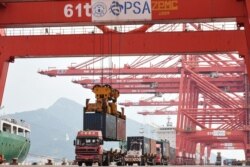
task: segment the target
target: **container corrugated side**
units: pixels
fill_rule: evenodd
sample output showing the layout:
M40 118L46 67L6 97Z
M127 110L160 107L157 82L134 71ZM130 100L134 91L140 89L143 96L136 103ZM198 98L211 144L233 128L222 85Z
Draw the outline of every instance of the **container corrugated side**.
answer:
M150 153L152 154L156 154L156 140L152 139L150 139Z
M156 143L161 145L162 154L163 158L169 158L170 154L170 145L168 141L156 141L158 142Z
M144 154L149 154L150 152L150 139L145 137L143 137L144 139L143 148L144 148L142 152Z
M102 131L104 137L105 133L105 127L103 114L95 112L84 112L84 117L83 126L84 124L83 129L86 130L98 130Z
M176 150L177 149L170 147L170 160L171 162L175 160L176 156Z
M119 118L117 118L117 140L124 140L122 141L126 140L126 120Z
M102 131L103 137L103 139L108 141L111 140L117 140L116 137L117 133L116 122L116 117L112 115L104 113L96 112L84 112L84 116L83 127L84 130L98 130Z
M106 114L105 115L105 129L106 133L105 134L105 138L113 140L117 140L117 130L116 117L114 115Z

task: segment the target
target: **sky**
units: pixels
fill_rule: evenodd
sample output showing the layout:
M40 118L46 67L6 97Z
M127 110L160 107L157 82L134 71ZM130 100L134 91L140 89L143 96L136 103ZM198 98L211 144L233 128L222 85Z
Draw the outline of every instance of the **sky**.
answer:
M9 114L13 113L33 110L41 108L47 108L57 101L59 98L64 97L72 100L80 104L84 105L86 98L94 99L94 95L90 90L82 88L80 85L74 84L70 81L73 79L77 79L81 78L76 76L72 77L50 77L38 74L37 71L40 70L45 70L49 67L66 68L72 63L78 63L83 62L87 59L81 58L70 58L64 59L60 58L36 59L16 59L15 63L11 63L9 68L7 81L6 83L4 95L1 112L0 116L1 115ZM143 116L136 114L139 111L147 110L150 111L154 108L130 107L126 107L125 110L127 117L138 121L143 123L152 125L157 126L165 125L167 120L167 116ZM215 154L219 151L222 152L222 156L229 158L233 158L244 159L244 152L241 150L228 151L216 150L211 151ZM121 95L118 100L119 102L127 100L133 101L137 101L144 98L150 97L150 95ZM175 118L172 118L173 123L175 124L176 120Z
M85 105L85 98L90 98L93 102L95 98L91 90L83 88L79 85L71 82L72 79L80 79L80 76L58 77L49 77L38 73L39 70L46 70L49 68L65 68L74 63L78 64L87 60L86 58L47 58L49 59L41 58L33 58L31 59L16 59L14 63L10 63L5 89L1 112L1 114L7 114L25 111L28 111L41 108L47 108L58 100L59 98L64 97L75 101L80 104ZM145 108L139 107L126 107L125 112L128 117L135 120L145 123L151 123L161 125L166 124L167 116L159 118L159 116L152 116L150 120L147 117L136 114L136 112L145 110ZM153 95L133 95L131 99L131 95L121 95L118 100L118 102L121 102L129 100L131 101L135 101L152 96ZM147 107L148 112L156 108L154 107ZM123 60L123 64L127 63Z

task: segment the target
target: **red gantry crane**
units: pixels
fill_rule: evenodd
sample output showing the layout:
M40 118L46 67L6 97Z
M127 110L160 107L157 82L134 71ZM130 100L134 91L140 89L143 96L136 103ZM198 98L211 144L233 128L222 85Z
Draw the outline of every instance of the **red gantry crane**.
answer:
M177 140L177 164L182 164L184 163L193 164L194 162L193 156L195 153L197 143L201 143L202 155L204 155L204 147L210 147L211 143L224 142L242 142L244 141L233 141L237 136L226 137L227 139L222 140L212 136L218 132L225 133L228 127L228 122L232 123L236 121L236 125L227 131L230 132L235 129L242 130L246 128L238 126L242 123L238 116L243 110L244 98L234 93L237 92L245 92L245 70L244 66L240 60L234 56L229 54L230 55L215 55L216 60L214 60L208 55L194 58L192 55L182 56L182 66L177 67L184 75L178 75L178 72L171 74L175 74L174 78L165 77L157 78L153 77L158 73L150 73L156 68L152 67L148 68L148 77L139 78L129 77L116 79L111 76L95 80L88 79L76 80L72 82L81 84L85 87L89 88L93 87L93 83L97 84L102 82L112 84L123 93L128 93L128 90L134 94L143 91L148 90L149 93L158 93L156 92L152 92L158 88L160 93L180 93L183 91L181 87L183 85L185 90L189 92L189 96L179 101L152 101L152 97L142 101L131 103L125 103L125 105L134 105L138 106L153 105L157 106L158 105L175 106L181 107L182 104L189 104L188 107L185 107L180 111L167 110L166 107L152 112L148 111L138 112L139 114L146 115L178 115L179 118L185 118L177 128L179 133ZM200 72L198 69L195 73L194 70L200 68L200 66L208 66L209 71L205 72ZM197 89L196 93L201 94L205 100L201 101L198 95L194 96L194 89ZM81 74L77 72L84 69L71 70L71 75ZM128 73L133 76L146 74L144 72L140 73ZM198 135L204 131L205 133L204 140L200 140L202 137ZM162 71L166 70L174 67L164 67ZM197 125L204 130L196 130ZM210 155L211 148L208 148L208 155ZM189 73L192 74L192 79L190 76L186 77ZM238 87L239 89L235 91L234 86ZM163 91L170 87L168 92ZM238 71L238 67L240 67L241 71ZM66 74L69 70L64 70ZM105 75L110 75L110 73L105 73ZM104 68L103 71L109 71ZM88 75L88 73L84 73L83 75ZM132 70L136 71L137 67ZM202 58L202 62L198 60ZM220 70L224 68L228 70ZM123 69L117 69L117 71L122 70ZM175 88L176 92L172 92ZM188 100L193 100L190 102L186 101ZM188 132L188 136L184 135ZM127 74L120 74L121 75L129 75ZM229 97L228 93L232 94ZM217 124L217 127L212 127ZM228 58L231 60L224 60ZM64 75L63 73L58 76ZM187 86L188 83L191 87ZM92 69L94 72L96 69ZM113 74L118 76L118 74ZM203 107L198 107L199 105ZM184 142L185 144L180 144Z
M147 68L143 67L143 72L139 72L141 67L133 68L129 65L126 65L125 70L122 68L118 68L110 72L112 68L92 69L89 72L82 68L80 69L73 68L62 70L43 71L43 74L58 76L71 75L88 75L92 74L109 76L98 80L85 79L72 81L81 84L87 88L92 88L94 83L108 83L112 84L123 93L155 93L181 93L181 82L185 82L185 86L189 81L183 81L183 76L178 74L182 71L193 74L194 79L197 83L193 83L198 91L197 93L206 96L212 96L209 94L216 94L220 92L224 93L224 96L209 98L205 101L196 103L197 106L191 107L196 100L191 102L189 107L184 109L180 112L170 110L166 110L166 106L162 109L151 112L149 111L138 112L139 114L146 115L177 115L185 118L185 119L177 130L184 134L178 136L177 143L177 164L182 164L184 163L193 164L194 162L193 156L195 153L197 143L201 143L201 158L204 153L204 147L210 147L211 143L222 142L220 139L212 139L208 134L211 134L225 130L223 126L228 126L226 125L222 125L228 122L232 123L231 119L233 119L242 111L243 99L236 95L235 92L244 92L245 88L245 76L244 78L245 69L240 59L236 58L235 55L230 54L226 55L213 55L195 56L189 55L181 57L182 65L177 67L164 67L152 66ZM144 101L134 102L135 105L160 105L165 104L167 107L175 105L185 104L187 99L180 100L177 104L172 101L155 102L150 99ZM197 131L195 125L193 130L191 124L197 124L207 132L206 139L210 139L207 141L199 140L201 137L196 134L202 132L202 130ZM234 96L235 96L232 102L240 102L242 106L237 106L238 111L229 104L225 104L227 99L228 103L230 98L225 92L229 92ZM125 78L117 78L118 75L145 76L142 78L127 77ZM167 71L175 68L176 72L167 73ZM128 73L124 73L127 68L128 69L135 72ZM229 138L222 141L236 142ZM193 90L190 88L185 88L190 94ZM168 74L175 74L174 78L170 78ZM202 93L202 89L206 89L208 94ZM156 75L165 75L165 77L157 78ZM237 126L240 122L240 119L236 118ZM208 155L210 155L211 148L208 148ZM198 104L202 104L202 108L198 108ZM199 70L205 67L207 71ZM243 130L243 127L234 127L242 130ZM215 125L221 125L216 128L212 127ZM184 133L189 132L188 138ZM173 64L177 64L181 61L179 60ZM59 73L56 71L64 71L64 73ZM203 83L199 86L198 82ZM197 142L194 138L198 137ZM203 85L207 82L205 88ZM181 143L184 142L188 145L182 144ZM146 69L147 73L143 73ZM112 78L114 74L116 78ZM186 68L188 65L190 69Z
M137 11L132 7L118 10L113 9L118 6L112 6L110 1L104 1L103 10L96 10L95 5L96 1L67 0L63 1L55 0L0 0L0 28L6 28L7 32L11 28L39 27L94 26L99 31L72 33L51 33L44 27L45 33L36 35L18 34L7 34L0 37L0 104L2 100L9 64L16 58L55 57L70 57L74 56L85 57L104 57L108 55L128 56L141 55L170 55L180 54L187 55L180 71L179 93L177 123L177 150L178 162L183 164L192 163L194 156L195 145L201 142L201 149L204 153L204 147L212 148L213 144L222 142L243 143L246 159L250 161L250 147L249 126L250 122L248 105L249 101L249 86L248 79L250 75L249 53L250 43L250 2L233 0L194 0L190 1L184 0L173 0L169 1L155 0L142 0ZM212 65L218 64L222 66L231 65L220 60L216 53L221 53L229 55L236 53L243 58L246 65L247 73L244 80L245 97L243 98L234 93L227 93L210 82L193 68L197 61L195 57L188 54L202 54L206 55L202 58ZM142 24L144 25L133 30L123 31L116 29L111 29L107 26L115 24ZM230 29L213 27L209 24L202 23L236 22L235 27ZM201 112L198 107L200 96L212 103L204 106ZM225 73L224 77L243 76L236 73ZM190 23L190 25L183 24L182 29L177 26L182 23ZM214 115L218 107L220 115ZM119 5L126 6L125 1ZM205 111L212 113L199 114ZM130 4L136 2L127 0ZM174 28L175 32L168 32ZM240 65L240 61L234 60ZM216 72L211 75L217 76ZM110 8L110 12L105 11Z

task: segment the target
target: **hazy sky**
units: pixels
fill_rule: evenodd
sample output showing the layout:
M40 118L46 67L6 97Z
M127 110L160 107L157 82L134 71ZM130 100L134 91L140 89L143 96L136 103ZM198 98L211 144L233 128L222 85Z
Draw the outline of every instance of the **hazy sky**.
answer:
M53 104L58 98L64 97L75 101L83 105L85 104L85 99L89 98L93 100L95 99L94 95L89 89L85 89L78 85L71 82L72 79L77 79L81 78L80 76L58 77L50 77L43 75L37 73L38 70L45 70L49 67L66 68L72 63L80 63L86 61L86 58L72 58L64 59L58 58L56 59L51 58L47 59L16 59L15 62L10 64L4 95L3 102L2 106L5 107L0 111L4 114L32 110L40 108L46 108ZM158 116L151 116L151 120L135 113L145 109L141 107L127 107L125 111L128 117L143 122L159 124L161 125L166 123L167 116L160 117ZM121 95L118 100L120 102L127 100L133 101L137 101L143 97L149 97L153 95ZM146 109L150 111L149 107ZM127 62L124 61L123 64Z

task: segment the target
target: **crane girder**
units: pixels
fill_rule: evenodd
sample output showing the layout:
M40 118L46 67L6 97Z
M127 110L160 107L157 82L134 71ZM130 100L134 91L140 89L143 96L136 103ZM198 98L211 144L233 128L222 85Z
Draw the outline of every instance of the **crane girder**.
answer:
M158 68L154 68L150 67L152 68L109 68L97 69L99 68L91 69L72 69L74 68L66 69L61 69L43 70L39 71L39 73L53 77L57 76L61 76L82 75L80 76L87 75L137 75L145 75L156 74L154 75L161 74L179 74L180 72L180 67L174 67ZM242 66L220 67L216 66L204 67L194 67L192 70L197 73L202 74L211 74L212 72L223 73L244 73L245 69L244 65Z
M95 9L95 1L87 0L65 0L61 1L51 0L34 1L30 0L1 0L1 2L6 4L5 8L0 9L0 27L11 27L58 26L87 25L116 24L129 24L158 23L181 22L194 22L231 21L235 21L237 17L247 17L245 1L227 0L190 0L188 1L184 0L160 1L162 0L141 1L140 6L137 6L137 10L132 8L125 8L127 4L120 3L126 10L121 11L119 14L123 16L125 15L125 19L117 22L117 13L108 11L110 8L112 11L112 5L111 0L105 2L103 6L103 12L99 13ZM131 15L126 15L121 12L127 12L131 10ZM137 12L133 14L133 10ZM92 7L92 13L90 12Z
M141 112L137 112L137 114L146 115L177 115L177 111L157 111L153 112L147 111L143 111Z
M107 84L112 84L114 88L119 89L138 89L163 88L179 88L180 84L178 82L176 83L151 83L133 84L132 83L126 84L122 84L117 83L115 84L109 83ZM231 90L236 89L242 90L243 93L244 91L245 90L240 88L244 86L245 85L241 82L231 81L233 82L214 82L213 84L219 88L220 88L226 91L231 92ZM91 89L95 84L82 84L84 88L89 88Z
M244 140L244 138L239 138L239 136L244 136L244 132L242 131L234 130L236 131L222 130L211 130L207 129L205 130L197 131L188 135L188 138L194 141L196 140L200 142L213 142L211 143L218 141L227 143L228 141L237 142L243 142Z
M120 34L114 33L112 36L108 34L99 34L65 35L51 35L29 36L4 36L0 37L1 52L4 53L3 58L8 61L12 55L12 57L26 58L45 57L61 57L94 56L103 56L112 54L113 56L138 55L159 55L189 53L231 53L233 52L242 55L248 55L247 45L244 30L234 30L230 31L217 31L195 32L160 32L142 33ZM118 42L122 40L122 43Z
M151 77L144 77L138 78L140 77L134 78L109 78L103 77L105 78L97 79L86 79L74 80L71 82L84 85L85 84L90 84L94 83L97 84L101 84L101 82L113 84L125 84L129 83L134 84L147 83L151 84L156 83L178 83L180 82L180 78L174 77ZM220 83L227 82L242 82L244 81L244 77L242 76L228 76L226 77L220 77L216 78L208 77L203 77L207 80L212 83L217 83L222 82Z

